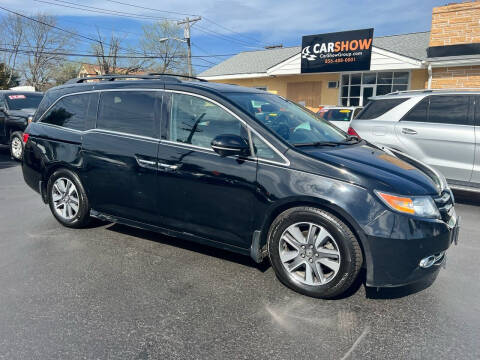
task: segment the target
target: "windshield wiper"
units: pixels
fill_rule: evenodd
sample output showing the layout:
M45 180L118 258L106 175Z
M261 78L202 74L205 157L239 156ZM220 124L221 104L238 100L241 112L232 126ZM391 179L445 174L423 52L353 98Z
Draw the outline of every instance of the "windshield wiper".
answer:
M294 143L293 146L298 147L317 146L336 146L345 144L345 142L311 142L307 143Z
M293 146L297 147L318 146L331 146L348 145L355 144L361 141L358 137L354 136L349 136L346 140L339 142L331 141L319 142L299 143L294 143Z

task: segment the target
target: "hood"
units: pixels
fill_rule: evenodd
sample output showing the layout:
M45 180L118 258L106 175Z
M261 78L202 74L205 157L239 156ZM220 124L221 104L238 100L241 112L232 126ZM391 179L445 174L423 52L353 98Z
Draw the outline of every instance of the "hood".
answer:
M433 195L439 193L438 179L434 178L434 174L425 171L425 166L410 157L398 157L392 152L388 152L364 142L356 145L346 145L333 148L317 148L313 147L300 149L305 153L310 156L328 163L340 169L340 173L347 177L347 180L371 189L375 189L402 195Z
M9 110L8 113L11 116L22 117L26 118L29 116L34 114L36 110L36 109L32 108L34 109L29 109L13 110Z

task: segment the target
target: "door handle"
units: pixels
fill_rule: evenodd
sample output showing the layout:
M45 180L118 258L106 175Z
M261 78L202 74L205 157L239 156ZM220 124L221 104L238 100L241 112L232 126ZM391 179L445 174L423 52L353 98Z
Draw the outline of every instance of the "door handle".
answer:
M402 131L400 131L404 134L412 135L416 135L417 133L418 132L412 129L406 128L402 128Z
M157 165L157 162L152 160L148 160L137 157L136 156L136 160L139 166L145 168L156 169Z
M162 168L174 171L178 169L180 167L177 165L172 165L163 163L159 163L158 166Z

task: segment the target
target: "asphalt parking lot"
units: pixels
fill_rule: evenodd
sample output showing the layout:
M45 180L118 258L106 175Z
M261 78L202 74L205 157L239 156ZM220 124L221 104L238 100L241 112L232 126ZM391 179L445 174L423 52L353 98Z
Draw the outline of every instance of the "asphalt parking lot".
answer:
M324 301L299 295L280 284L270 267L255 265L249 258L140 230L112 224L103 224L83 230L70 230L57 223L38 195L25 185L19 164L11 161L6 148L0 150L0 359L294 359L476 359L480 358L480 283L478 279L480 244L477 228L480 217L480 196L457 194L457 212L463 219L459 245L450 249L447 264L434 283L395 289L367 289L362 285L351 295L340 300Z

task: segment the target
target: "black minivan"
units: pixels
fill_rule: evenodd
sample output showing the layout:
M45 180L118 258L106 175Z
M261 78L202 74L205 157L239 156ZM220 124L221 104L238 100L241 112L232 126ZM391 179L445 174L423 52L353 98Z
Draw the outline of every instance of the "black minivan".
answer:
M445 259L445 252L458 238L458 225L453 196L443 176L431 168L398 151L378 147L345 133L302 107L279 96L255 89L196 80L172 75L150 75L146 76L110 76L75 80L47 92L24 136L25 146L23 173L26 183L39 193L57 220L65 226L77 228L85 226L92 217L147 229L248 255L258 262L268 257L280 282L301 293L318 298L336 298L352 286L362 267L366 269L366 285L377 287L399 286L435 276Z

